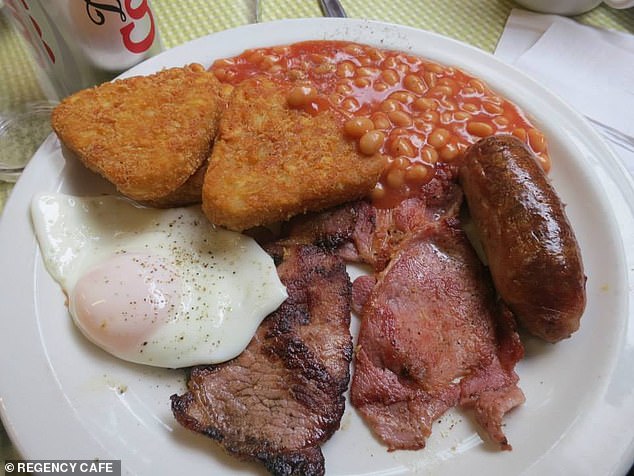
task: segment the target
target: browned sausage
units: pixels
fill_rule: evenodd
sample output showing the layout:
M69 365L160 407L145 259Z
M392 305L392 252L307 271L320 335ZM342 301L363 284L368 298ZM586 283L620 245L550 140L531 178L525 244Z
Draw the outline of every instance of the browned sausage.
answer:
M472 146L466 153L459 175L471 216L489 264L491 274L500 297L512 310L520 322L529 332L550 342L555 342L568 337L577 330L586 304L585 284L586 280L579 247L561 202L533 154L521 141L510 135L486 137Z

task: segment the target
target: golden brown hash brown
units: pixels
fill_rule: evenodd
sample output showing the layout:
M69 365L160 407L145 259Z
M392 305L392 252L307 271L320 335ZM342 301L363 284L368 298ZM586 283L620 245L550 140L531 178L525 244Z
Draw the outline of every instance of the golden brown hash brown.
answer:
M384 166L384 159L378 154L368 157L358 152L355 142L345 138L339 124L331 111L314 116L288 106L286 88L263 79L249 79L237 86L222 117L203 186L202 199L203 211L213 223L238 231L261 225L285 220L297 214L319 210L365 196L373 189Z
M121 193L133 199L143 201L161 200L173 193L191 177L209 157L224 102L220 98L221 86L213 74L196 63L185 67L166 69L152 75L127 78L80 91L62 101L53 111L52 126L64 145L78 156L85 165L114 184Z
M201 195L204 178L209 161L207 158L203 163L182 185L175 190L164 196L153 200L139 200L140 203L147 206L157 208L162 208L179 207L201 202Z

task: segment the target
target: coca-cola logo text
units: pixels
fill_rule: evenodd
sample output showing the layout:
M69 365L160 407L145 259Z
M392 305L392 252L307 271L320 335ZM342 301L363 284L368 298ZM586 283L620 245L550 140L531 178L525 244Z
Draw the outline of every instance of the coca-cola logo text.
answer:
M133 20L124 26L119 30L122 36L122 40L125 47L130 52L139 54L148 50L152 45L154 41L156 33L154 19L147 0L142 0L137 7L133 7L132 0L123 0L123 6L121 0L117 0L109 3L101 1L84 0L86 5L86 13L92 22L97 25L103 25L106 21L106 15L109 11L112 14L118 14L119 20L126 23L128 16ZM137 27L136 21L144 19L147 15L149 22L149 29L146 35L141 39L136 41L132 39L133 33Z

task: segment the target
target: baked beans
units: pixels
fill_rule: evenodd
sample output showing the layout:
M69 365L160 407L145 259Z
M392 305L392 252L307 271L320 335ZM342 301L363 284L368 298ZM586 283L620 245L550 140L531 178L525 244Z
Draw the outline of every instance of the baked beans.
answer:
M373 121L366 117L355 117L347 120L344 124L344 133L353 138L359 139L367 132L375 128Z
M512 134L524 142L536 154L541 165L547 172L550 167L547 144L544 136L515 105L499 96L482 81L454 67L442 65L429 60L400 52L379 49L371 46L341 41L309 41L283 46L248 50L237 57L217 60L210 68L221 82L234 85L250 77L262 75L289 87L287 99L289 106L315 114L331 109L340 120L344 134L357 142L360 152L367 155L382 153L386 158L386 169L372 194L375 205L389 207L409 196L412 190L432 179L436 169L444 164L455 164L469 145L483 137L495 134Z
M362 153L368 155L373 155L381 150L384 144L385 140L385 136L383 132L376 130L372 130L364 133L359 139L359 148Z

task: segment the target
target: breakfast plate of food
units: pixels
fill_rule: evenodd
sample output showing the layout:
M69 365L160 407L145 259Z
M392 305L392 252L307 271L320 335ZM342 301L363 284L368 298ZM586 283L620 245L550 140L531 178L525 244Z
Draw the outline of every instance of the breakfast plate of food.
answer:
M0 295L5 311L0 353L7 370L0 375L0 412L6 429L24 459L121 460L123 474L257 474L551 474L624 474L634 459L634 385L633 352L634 208L632 180L589 124L561 100L523 74L482 51L432 33L395 25L351 19L299 19L245 26L192 41L139 64L116 81L70 95L52 113L53 134L41 145L14 189L0 221Z

